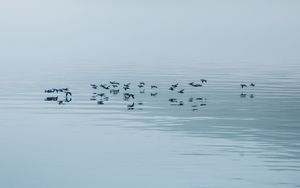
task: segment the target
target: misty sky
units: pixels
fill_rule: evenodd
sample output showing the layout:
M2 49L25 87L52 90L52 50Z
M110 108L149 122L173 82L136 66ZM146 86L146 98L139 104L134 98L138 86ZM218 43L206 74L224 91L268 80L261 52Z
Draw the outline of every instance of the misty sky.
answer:
M300 1L296 0L215 0L199 1L185 0L157 0L153 1L139 0L120 1L82 0L53 0L49 1L33 0L0 0L0 21L1 25L0 36L0 62L16 62L20 60L24 62L61 59L67 60L82 59L113 61L140 61L152 59L183 61L225 61L273 62L296 61L300 59Z

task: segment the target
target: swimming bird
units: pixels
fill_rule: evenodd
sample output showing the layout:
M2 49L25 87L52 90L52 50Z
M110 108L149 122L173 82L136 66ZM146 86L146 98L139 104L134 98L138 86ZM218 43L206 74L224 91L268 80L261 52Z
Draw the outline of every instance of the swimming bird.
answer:
M241 88L247 87L247 85L245 84L240 84Z
M207 83L207 80L205 79L201 79L199 80L203 83Z
M197 100L203 100L203 98L199 98L201 97L197 98L195 99Z
M128 110L133 110L135 105L134 101L132 104L128 104L127 106Z
M172 87L170 87L169 90L173 91L175 89Z
M173 98L171 98L170 97L169 102L177 102L177 99Z
M49 89L44 91L46 93L54 93L54 90L53 89Z
M177 83L173 85L170 85L174 88L178 87L178 84L180 83Z
M124 84L125 87L129 87L131 83L126 83L128 84Z
M183 100L182 102L181 100L179 103L179 106L183 106L184 104Z
M134 94L126 93L122 94L124 95L124 99L129 99L131 97L133 100L134 98Z
M94 84L90 84L90 85L93 89L97 89L98 87L98 86Z
M189 85L193 86L194 84L194 82L190 82Z
M72 96L72 93L68 91L66 92L65 93L66 99L68 96Z
M256 85L253 83L251 83L250 86L253 87Z
M105 103L101 100L96 102L98 103L96 104L102 105Z
M242 98L246 97L248 95L244 93L241 93L240 96Z
M184 93L184 89L180 89L182 90L178 91L178 93L182 93L180 94Z
M155 88L159 88L155 85L151 85L151 89Z
M115 85L119 85L121 83L114 81L110 81L110 84Z
M143 82L139 82L140 85L145 85L145 83Z
M201 84L194 84L191 86L196 87L201 87L203 85Z
M254 94L252 94L251 93L250 98L254 98Z
M159 93L155 92L157 93L151 93L151 96L155 96Z
M115 95L119 93L119 88L118 90L114 89L113 89L109 91L111 92L110 93L114 94Z
M104 97L105 95L105 93L101 93L97 94L97 96Z
M43 100L48 101L57 101L58 100L58 96L54 97L47 97Z
M125 86L124 84L123 88L125 91L131 88L128 87L130 86Z
M190 97L188 101L191 102L193 102L193 97Z

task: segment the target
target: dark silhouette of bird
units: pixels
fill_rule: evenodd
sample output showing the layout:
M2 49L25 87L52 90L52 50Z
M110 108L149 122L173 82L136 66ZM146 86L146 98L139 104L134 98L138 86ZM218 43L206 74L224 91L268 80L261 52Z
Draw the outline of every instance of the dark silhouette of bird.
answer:
M250 94L250 98L254 98L254 94Z
M171 98L170 97L169 102L177 102L177 99L173 98Z
M179 83L178 83L171 85L173 87L174 88L178 87Z
M199 80L203 83L207 83L207 80L205 79L201 79Z
M155 85L151 85L151 89L155 88L159 88Z
M66 99L68 96L72 96L72 93L68 91L66 92L65 93Z
M113 89L109 91L111 92L109 93L115 94L113 95L117 95L118 94L120 90L118 89Z
M127 107L128 110L133 110L135 105L134 101L132 104L128 104Z
M157 93L151 93L151 96L155 96L159 93L155 92Z
M190 97L188 101L191 102L193 102L193 97Z
M169 90L173 91L175 89L172 87L170 87Z
M184 89L180 89L182 90L178 91L178 93L182 93L180 94L184 93Z
M62 102L65 102L61 100L59 101L58 102L59 105L65 104Z
M194 82L190 82L189 85L193 86L194 84Z
M243 98L247 96L247 94L243 93L241 93L240 96L241 97Z
M104 103L104 101L100 100L98 101L97 102L98 105L103 105Z
M115 85L119 85L121 83L114 81L110 81L110 84Z
M178 105L181 106L185 105L184 104L183 100L182 102L181 100Z
M58 100L58 96L54 97L47 97L43 100L48 101L57 101Z
M245 84L240 84L241 88L247 87L247 85Z
M201 97L197 98L195 99L197 100L203 100L203 98L199 98Z
M253 83L251 83L250 86L253 87L256 85Z
M201 87L203 85L201 84L194 84L191 86L196 87Z
M143 82L139 82L140 85L145 85L145 83Z
M125 91L131 88L128 87L130 86L125 86L124 84L123 88Z
M125 99L130 99L130 98L134 99L134 94L126 93L123 94Z

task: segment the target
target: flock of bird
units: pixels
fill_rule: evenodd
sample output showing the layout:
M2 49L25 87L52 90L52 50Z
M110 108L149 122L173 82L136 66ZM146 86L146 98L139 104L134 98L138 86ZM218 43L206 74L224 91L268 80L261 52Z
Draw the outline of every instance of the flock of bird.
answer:
M136 95L132 90L132 83L121 84L116 81L110 81L109 83L103 84L90 84L90 86L94 91L90 99L91 101L95 101L99 105L104 105L109 99L110 95L117 95L121 92L123 96L123 101L128 101L127 108L128 110L132 110L139 106L143 105L143 101L136 102ZM68 88L63 88L59 89L50 89L43 91L46 93L54 93L56 94L63 93L61 100L58 96L45 97L45 101L57 101L61 105L70 102L72 99L72 94ZM198 110L198 106L206 106L206 98L200 97L189 97L188 102L192 104L192 111ZM185 94L185 89L179 87L179 82L171 85L168 89L171 92L181 94ZM187 84L191 87L202 87L207 83L207 79L200 79L199 81L194 81ZM172 106L184 106L184 101L176 98L169 98L168 101ZM155 98L158 94L157 89L158 89L158 85L149 85L148 88L150 88L150 96ZM239 84L242 89L242 93L239 95L243 98L248 95L244 92L244 88L249 87L254 87L255 85L253 82L248 85L244 84ZM146 82L140 82L136 85L139 89L139 93L141 94L145 93L146 87ZM255 96L252 94L250 94L250 98L253 98Z

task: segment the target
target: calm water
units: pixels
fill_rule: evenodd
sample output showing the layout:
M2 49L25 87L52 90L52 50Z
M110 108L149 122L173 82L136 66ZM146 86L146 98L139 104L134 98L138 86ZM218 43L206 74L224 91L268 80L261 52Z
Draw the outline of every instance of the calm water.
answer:
M203 187L300 187L300 67L295 63L280 65L254 65L250 63L238 64L232 63L226 66L216 63L173 63L156 64L146 63L142 66L132 63L120 65L111 65L98 62L81 62L39 66L30 66L21 70L13 67L1 71L0 80L1 85L0 92L0 187L156 187L190 188ZM90 84L108 83L111 79L122 83L132 82L130 92L134 93L136 109L127 111L127 106L130 102L123 101L122 90L116 95L106 93L111 98L102 105L97 105L96 101L90 100L95 90L91 88ZM72 101L64 105L59 105L54 101L45 101L44 98L55 95L43 93L44 89L69 87L73 95ZM198 80L205 77L209 81L200 88L188 87L189 82ZM186 91L183 95L168 90L169 86L176 83ZM256 82L256 87L242 90L238 84ZM185 103L181 106L170 105L169 98L177 98ZM138 81L144 81L146 85L144 93L139 93ZM190 97L203 97L205 101L188 101ZM149 89L150 84L158 85L158 89ZM149 95L154 91L158 93L155 97ZM248 95L244 97L239 96L242 92Z

